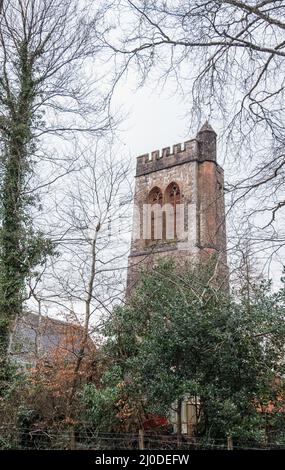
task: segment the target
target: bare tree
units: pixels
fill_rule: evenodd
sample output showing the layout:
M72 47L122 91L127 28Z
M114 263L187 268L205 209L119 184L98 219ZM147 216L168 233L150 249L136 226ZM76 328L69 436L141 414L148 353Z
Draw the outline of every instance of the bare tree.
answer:
M50 154L48 148L51 141L51 134L59 139L73 137L80 132L101 134L110 128L110 118L105 112L107 103L105 98L97 92L97 81L100 77L95 72L91 62L101 48L94 35L99 21L101 25L107 4L95 9L88 1L62 0L2 0L1 5L0 28L0 142L1 164L1 239L0 262L1 271L0 294L0 327L1 349L7 349L7 334L14 317L21 314L26 280L32 267L42 261L51 250L50 243L34 230L31 210L38 203L34 177L38 166L45 172L45 161L60 161L60 140L56 141L57 152L50 146Z
M125 285L126 255L129 249L130 227L130 207L126 200L130 200L130 188L128 178L130 162L117 158L109 143L104 145L100 140L83 152L78 162L78 171L72 173L55 195L55 212L50 225L50 235L57 246L59 256L51 259L51 265L46 268L45 272L40 273L40 280L30 285L31 295L41 307L83 327L83 333L75 352L73 383L67 401L67 413L70 413L79 382L82 365L87 352L87 348L90 337L100 330L104 315L111 313L114 303L120 302L124 294Z

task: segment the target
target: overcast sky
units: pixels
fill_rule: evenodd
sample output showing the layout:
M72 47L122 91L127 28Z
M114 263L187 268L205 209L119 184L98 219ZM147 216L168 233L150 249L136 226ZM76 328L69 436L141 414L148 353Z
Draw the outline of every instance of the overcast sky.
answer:
M136 91L133 84L130 79L129 87L126 81L121 84L115 93L114 102L114 106L119 108L123 103L126 112L129 111L126 119L121 126L123 130L120 134L127 150L131 152L134 157L158 149L195 137L195 129L190 136L187 133L186 107L178 96L176 97L171 94L170 90L166 89L159 94L147 86Z

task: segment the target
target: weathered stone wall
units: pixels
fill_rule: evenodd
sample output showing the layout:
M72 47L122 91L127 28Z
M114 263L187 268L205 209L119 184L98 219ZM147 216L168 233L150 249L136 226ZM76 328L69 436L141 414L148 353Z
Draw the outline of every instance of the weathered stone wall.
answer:
M134 202L136 210L133 223L136 234L133 238L129 260L127 287L129 292L137 280L139 273L143 266L152 266L160 256L173 256L179 263L186 260L195 261L199 258L206 259L213 253L218 253L224 277L227 273L225 216L224 199L224 177L222 168L216 163L216 134L207 122L197 135L196 139L191 140L182 145L176 144L170 154L170 148L163 149L161 153L157 151L138 157L137 162L136 184ZM143 222L143 205L147 204L150 191L155 187L160 188L162 195L162 204L166 203L164 196L167 187L174 182L180 186L180 204L184 204L184 234L180 234L176 239L148 241L144 239ZM139 224L140 230L136 230Z

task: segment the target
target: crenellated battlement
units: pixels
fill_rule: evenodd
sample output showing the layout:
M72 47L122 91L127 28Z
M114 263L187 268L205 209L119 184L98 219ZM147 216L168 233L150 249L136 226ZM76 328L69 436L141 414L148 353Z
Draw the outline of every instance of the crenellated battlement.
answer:
M141 176L156 171L158 171L191 161L198 161L202 162L207 160L216 162L216 140L217 134L209 124L207 120L195 138L182 143L175 144L171 147L167 147L160 150L156 150L146 154L137 157L137 167L136 176Z
M166 147L161 150L156 150L146 154L137 157L137 176L170 167L176 165L184 163L191 160L195 160L199 158L199 143L197 139L193 139L182 143L176 144L171 147Z
M161 150L156 150L138 157L139 159L143 159L145 163L155 161L153 160L158 160L162 158L178 154L182 152L193 152L196 140L197 139L193 139L183 143L176 144L171 147L166 147Z

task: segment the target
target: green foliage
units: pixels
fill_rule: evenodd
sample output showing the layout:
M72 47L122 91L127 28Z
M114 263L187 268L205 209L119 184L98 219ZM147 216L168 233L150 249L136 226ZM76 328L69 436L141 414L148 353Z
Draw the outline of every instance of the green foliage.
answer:
M106 390L121 382L130 403L141 402L144 413L158 413L167 415L173 402L187 396L196 397L200 401L202 410L198 433L210 437L223 437L229 435L240 440L262 441L264 437L264 415L258 411L259 404L275 403L276 411L281 407L280 401L285 396L282 380L277 383L276 378L284 375L285 314L284 289L272 294L270 284L263 282L257 287L249 305L248 299L237 301L225 293L216 291L210 281L214 267L210 264L197 267L180 266L178 271L173 260L164 259L150 272L145 272L128 305L116 309L105 326L106 343L104 349L111 365L104 379ZM279 419L284 422L283 413L279 413ZM96 406L101 406L97 397ZM87 404L91 408L92 399Z
M20 389L24 381L24 376L16 365L10 360L3 360L0 369L0 396L1 404L6 400L10 400L10 399L18 389Z
M4 450L16 448L18 444L18 418L17 413L23 399L27 385L26 376L20 371L18 367L10 361L6 360L0 369L0 427L1 431L0 436L0 449Z
M26 283L27 279L32 275L34 267L45 260L53 251L52 243L40 233L34 230L31 212L37 201L37 197L34 192L29 191L34 169L33 159L37 148L37 141L32 130L37 127L39 117L34 108L34 104L37 97L36 85L34 79L34 62L28 41L19 37L17 51L13 62L14 78L10 77L10 89L5 81L9 79L5 72L0 72L0 93L1 101L0 140L3 144L0 162L0 275L0 356L5 359L8 342L9 330L14 318L21 315ZM5 75L5 80L1 78L1 73Z
M98 432L110 431L119 421L116 417L115 405L119 398L119 389L115 387L106 387L102 389L97 389L94 385L90 384L85 387L83 395L83 399L87 407L88 411L88 418L95 424L97 433Z

